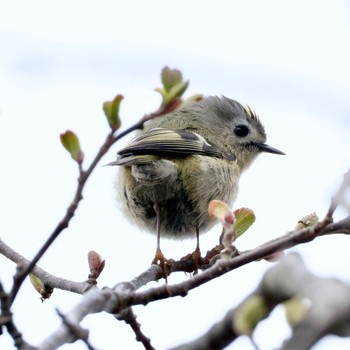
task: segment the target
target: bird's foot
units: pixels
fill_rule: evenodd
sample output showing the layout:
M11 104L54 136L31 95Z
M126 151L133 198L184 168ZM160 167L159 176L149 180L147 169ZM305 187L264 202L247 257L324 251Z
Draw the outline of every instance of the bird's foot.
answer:
M201 259L202 261L200 249L198 245L194 251L193 250L192 256L194 267L193 275L194 273L194 275L198 274L198 270L201 265Z
M172 265L171 260L166 259L161 250L159 249L161 248L157 248L155 256L153 260L152 259L152 264L154 264L160 266L162 270L163 276L163 277L167 282L167 277L169 274L169 267Z

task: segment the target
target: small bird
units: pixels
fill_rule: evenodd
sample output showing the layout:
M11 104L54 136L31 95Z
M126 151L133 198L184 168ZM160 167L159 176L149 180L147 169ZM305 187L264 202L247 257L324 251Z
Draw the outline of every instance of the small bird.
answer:
M157 234L157 251L153 263L165 263L160 248L160 237L179 239L197 236L197 250L199 251L199 234L208 231L217 222L208 215L208 202L217 199L231 205L236 197L241 173L246 170L259 153L264 152L283 155L284 153L266 144L266 134L257 114L249 107L226 97L208 96L197 102L186 103L174 111L150 121L138 135L124 148L117 153L117 160L110 164L121 166L116 185L122 209L127 217L140 228Z

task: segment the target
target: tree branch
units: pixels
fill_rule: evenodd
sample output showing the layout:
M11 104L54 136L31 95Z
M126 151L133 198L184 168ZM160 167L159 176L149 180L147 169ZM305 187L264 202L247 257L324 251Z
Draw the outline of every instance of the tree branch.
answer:
M119 283L112 289L105 288L101 290L95 289L91 289L85 293L82 299L66 316L71 322L80 323L87 315L103 311L114 314L120 313L124 310L133 305L145 305L150 302L176 296L186 296L189 291L220 276L248 263L261 259L271 254L293 246L311 241L316 237L328 234L332 234L335 232L330 232L328 225L325 228L323 222L313 227L309 227L299 230L293 230L285 235L232 258L218 259L213 266L185 281L174 285L165 284L161 286L138 292L137 289L151 281L160 279L162 275L162 271L159 266L153 265L147 270L129 282L125 282ZM72 336L63 324L62 326L45 340L38 348L41 350L55 349L69 341L73 341ZM343 220L342 225L350 232L350 218ZM178 269L175 262L170 268ZM181 266L184 262L180 260ZM345 222L349 224L345 227Z
M32 270L34 267L63 230L67 228L77 209L79 204L83 197L82 193L86 183L96 165L115 141L115 138L112 131L107 136L103 144L89 167L85 172L80 168L77 187L72 201L67 210L65 215L40 249L29 264L21 271L15 275L13 285L10 294L11 305L12 304L24 280Z
M41 268L35 265L31 271L31 272L40 279L43 283L51 288L56 288L75 293L81 294L85 293L88 289L92 287L90 283L84 282L77 282L65 279L61 277L54 276ZM1 254L21 267L24 268L28 267L30 265L30 261L15 251L4 242L0 238L0 254Z
M267 271L256 289L236 307L227 312L224 318L213 325L207 332L191 342L173 348L170 350L200 350L222 349L242 335L250 335L240 331L239 323L242 313L242 308L245 308L251 298L258 296L262 298L266 311L258 321L265 319L277 305L294 298L302 300L306 299L311 303L304 316L293 328L292 336L282 344L281 350L307 350L325 335L330 334L345 336L350 336L350 286L346 285L335 279L327 278L320 278L310 273L305 267L298 254L289 254L276 265ZM257 325L251 324L251 333ZM246 322L249 326L248 310Z
M327 223L332 222L333 215L339 204L343 204L341 203L344 202L344 195L346 191L350 186L350 169L344 174L343 179L343 181L335 196L332 197L330 206L324 220L328 221L329 222Z
M261 259L272 254L302 243L310 242L317 237L340 232L346 234L350 234L350 216L336 223L328 223L338 204L332 199L331 207L324 220L314 226L291 231L282 236L232 258L218 258L214 255L215 264L201 273L194 276L190 279L175 285L166 285L140 292L136 292L140 287L161 278L163 273L159 266L153 265L147 270L129 282L118 283L113 289L98 290L97 288L91 289L85 293L82 299L65 318L69 324L76 324L78 328L80 323L88 314L104 311L114 314L121 313L133 305L146 304L153 301L175 296L185 296L189 291L230 271L251 262ZM63 325L40 345L38 349L55 349L59 346L77 339L63 322ZM177 262L173 260L169 267L169 273L181 270L189 271L195 267L190 255ZM13 251L7 250L14 261L22 260ZM218 247L214 247L212 251L208 252L207 256L213 256L212 252L218 252ZM342 191L347 187L343 185L350 175L346 175L342 187ZM44 272L36 267L36 275Z
M11 290L9 294L10 296L10 304L12 304L23 282L48 249L58 237L62 231L67 228L76 211L80 202L83 198L83 190L88 179L98 163L107 152L113 144L131 132L142 128L144 123L148 120L152 119L170 112L177 108L181 104L181 99L175 99L166 105L161 105L159 109L152 113L144 115L137 123L117 135L114 135L115 130L110 131L95 157L85 172L82 168L81 163L79 163L79 176L77 181L78 183L73 199L68 208L65 215L56 227L49 237L30 262L23 270L18 270L17 274L14 277L14 282Z
M122 320L131 327L131 328L135 334L136 338L137 341L142 343L145 349L148 350L154 350L156 349L152 346L150 338L146 337L142 332L140 323L137 320L136 316L133 311L131 307L125 309L122 313L118 314L117 318L118 320Z
M30 346L23 338L22 335L15 325L13 321L13 317L12 313L10 309L10 305L7 293L5 291L1 282L0 283L0 304L1 308L0 319L0 336L3 332L2 331L3 326L6 326L6 328L9 333L14 341L15 347L25 350L34 350L34 347Z
M63 230L67 228L76 211L80 202L83 198L82 193L88 179L98 163L114 143L131 132L143 128L144 123L149 120L166 114L178 108L181 103L181 98L177 97L173 97L167 104L162 103L157 111L145 115L136 123L124 131L114 136L116 130L114 128L110 131L95 157L86 171L83 170L81 162L78 163L79 171L78 184L72 201L67 210L65 215L31 261L24 269L18 270L16 275L14 277L14 281L10 294L10 304L12 304L23 282L48 249L53 243Z

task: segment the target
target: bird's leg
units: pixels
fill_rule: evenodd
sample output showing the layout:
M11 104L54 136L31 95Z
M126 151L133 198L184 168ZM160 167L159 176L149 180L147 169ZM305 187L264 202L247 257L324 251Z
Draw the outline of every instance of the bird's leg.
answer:
M194 274L197 274L198 272L198 268L200 264L201 256L200 248L199 243L199 227L197 223L196 226L196 241L197 241L195 250L194 251L192 254L194 265Z
M163 260L164 260L164 256L160 248L160 208L159 208L155 205L154 204L155 213L156 211L157 221L157 244L156 253L154 259L153 258L152 264L157 264Z
M200 251L199 240L199 227L197 223L196 226L196 250L194 250L199 252L199 256L200 255Z
M154 209L156 213L157 219L157 247L154 259L153 258L152 264L158 265L162 268L163 276L166 280L167 275L166 270L166 266L171 264L169 264L169 262L164 256L160 248L160 225L161 217L160 213L161 209L156 205L154 205Z

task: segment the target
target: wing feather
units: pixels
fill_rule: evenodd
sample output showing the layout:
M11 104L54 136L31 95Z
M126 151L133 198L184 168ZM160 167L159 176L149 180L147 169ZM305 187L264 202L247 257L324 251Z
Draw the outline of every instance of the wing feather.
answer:
M201 136L195 133L182 130L172 129L155 128L141 134L134 138L128 146L118 151L118 160L112 164L121 165L127 163L134 157L145 155L151 155L172 158L178 158L187 157L193 155L201 155L227 159L228 160L234 160L236 159L234 155L225 153L221 148L211 145Z

